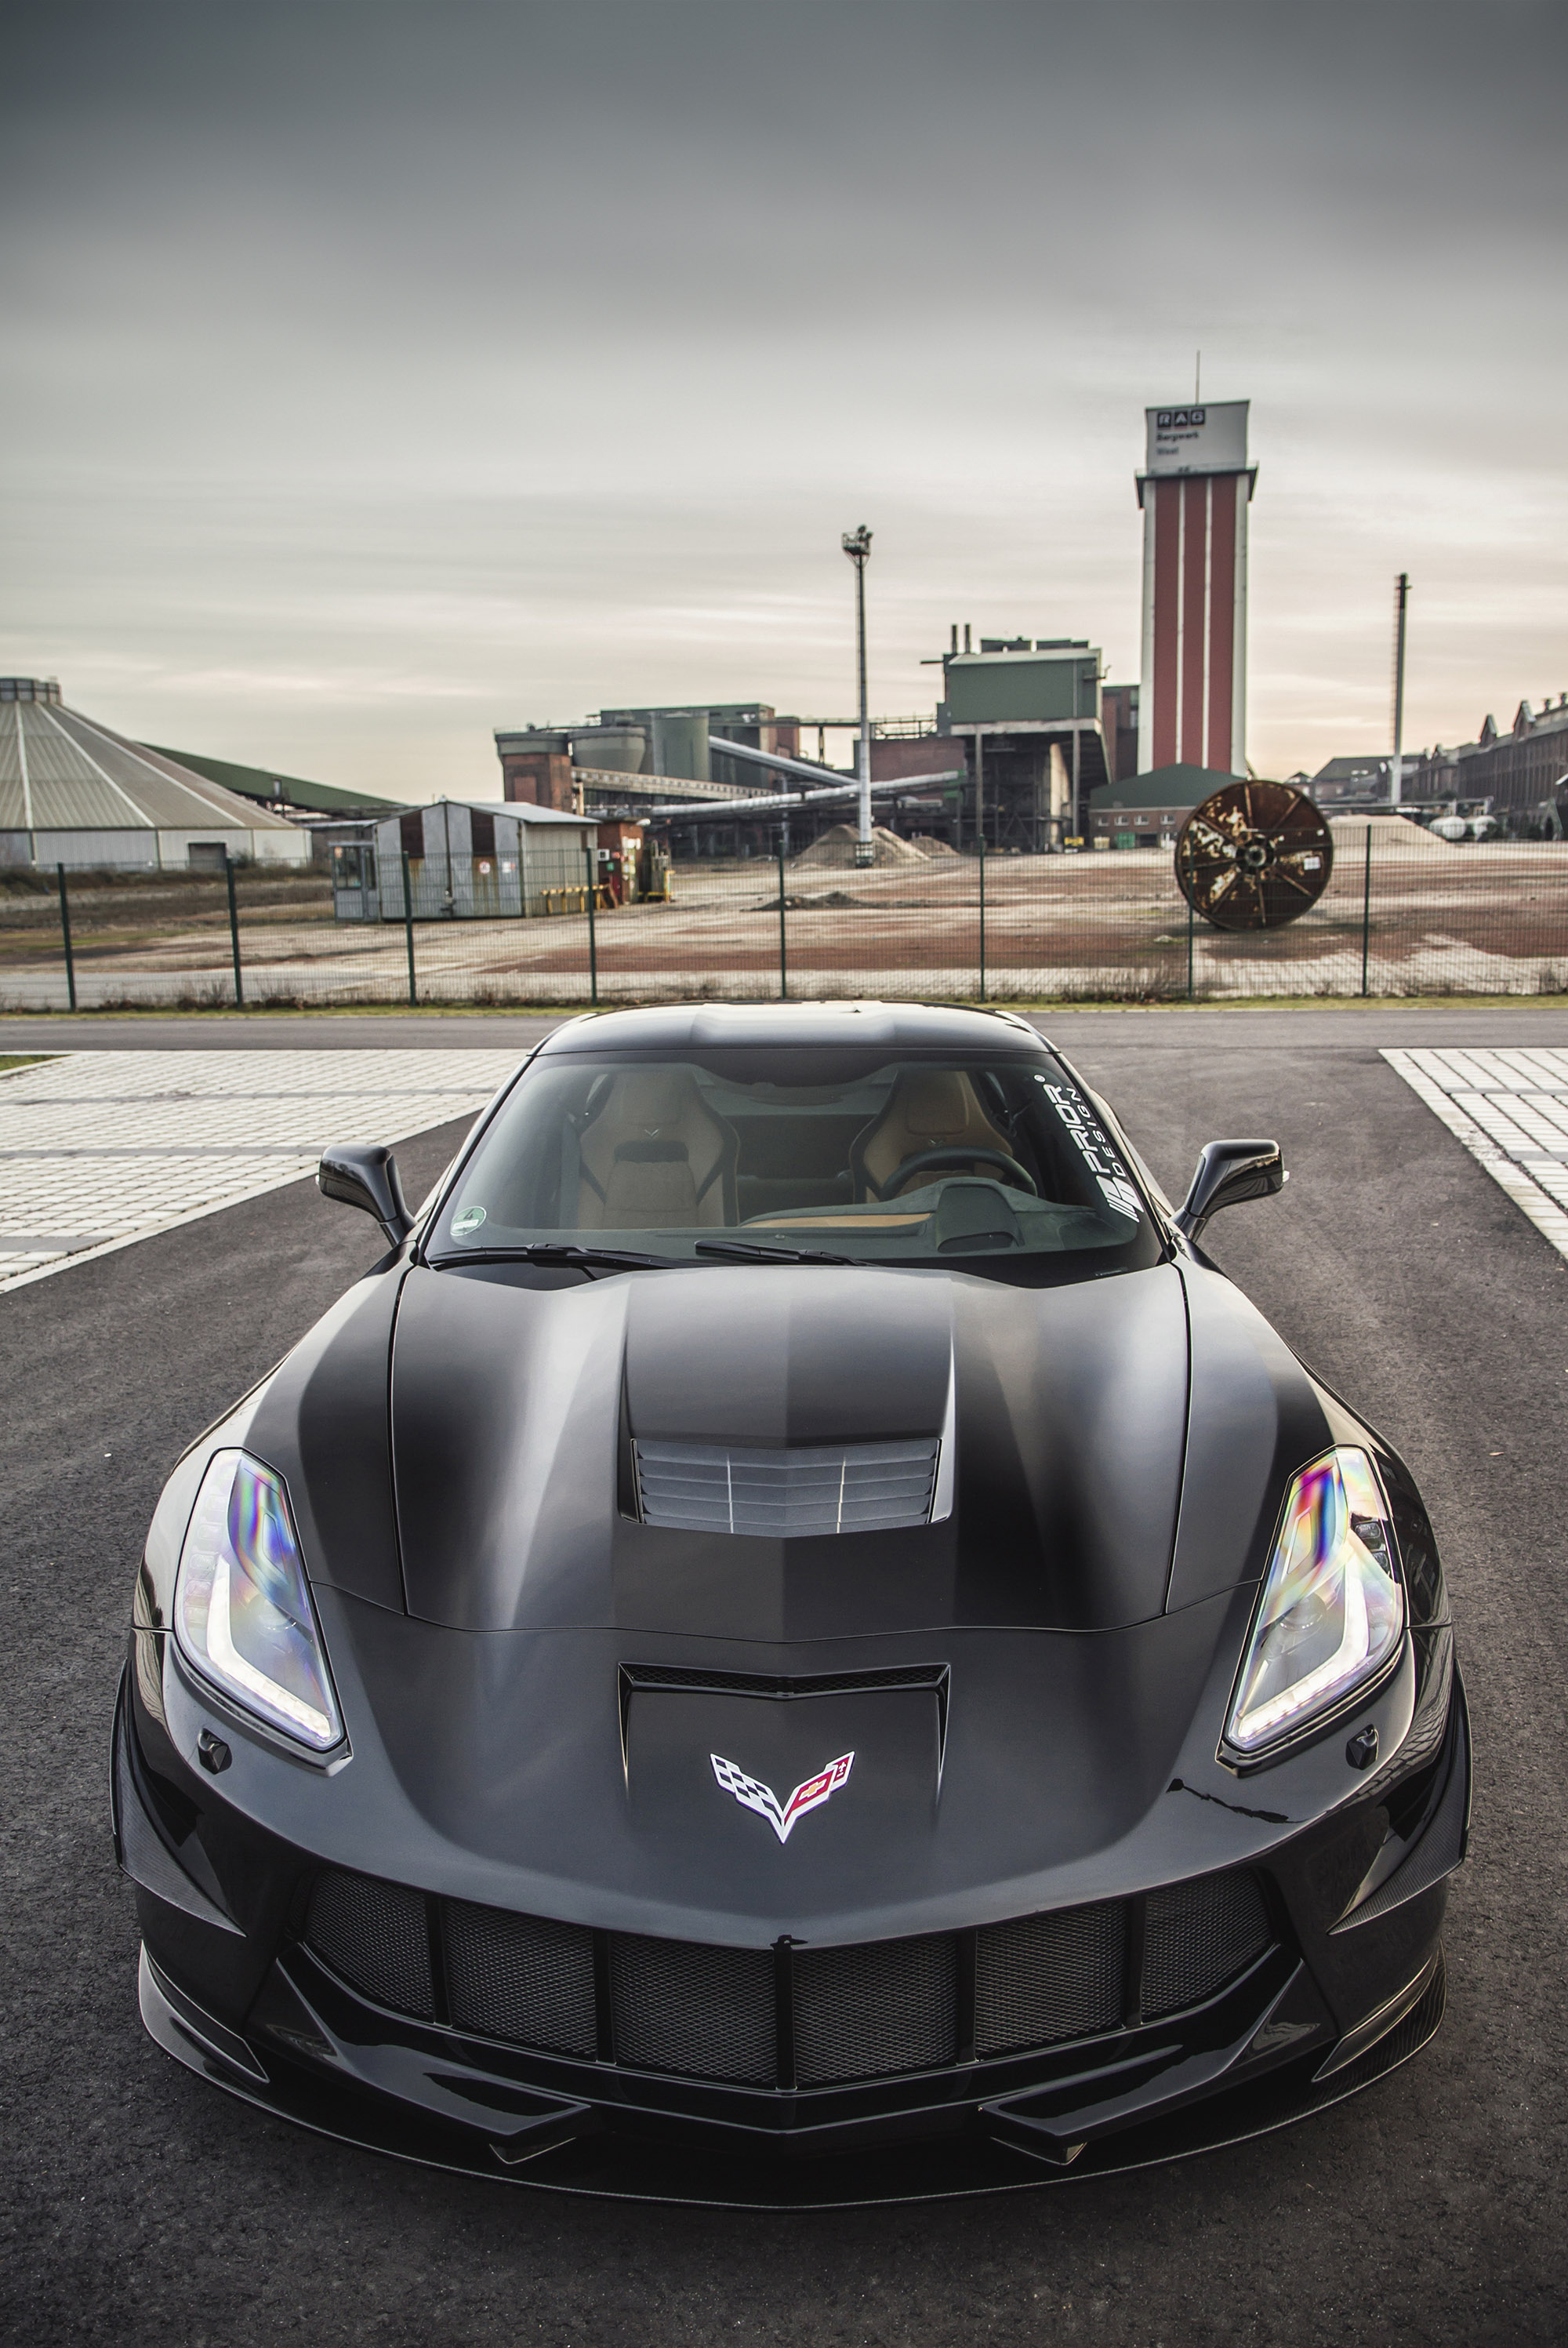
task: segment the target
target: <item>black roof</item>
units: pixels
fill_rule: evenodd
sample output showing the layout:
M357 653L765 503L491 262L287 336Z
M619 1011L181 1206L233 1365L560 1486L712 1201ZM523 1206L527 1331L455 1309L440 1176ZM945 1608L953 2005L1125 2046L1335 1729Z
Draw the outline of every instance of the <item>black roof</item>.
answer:
M606 1050L702 1051L719 1045L843 1045L887 1051L930 1050L1039 1053L1045 1047L1039 1033L1014 1014L916 1004L826 1002L680 1004L585 1014L557 1028L541 1048L545 1054Z

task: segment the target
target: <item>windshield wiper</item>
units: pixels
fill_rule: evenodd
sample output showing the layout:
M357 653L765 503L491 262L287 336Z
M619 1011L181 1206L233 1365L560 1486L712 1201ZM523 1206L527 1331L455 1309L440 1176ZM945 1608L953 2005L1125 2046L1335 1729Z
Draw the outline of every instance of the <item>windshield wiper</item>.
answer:
M715 1256L742 1261L814 1263L843 1265L851 1263L856 1260L841 1254L821 1251L795 1249L740 1241L698 1241L693 1251L700 1255Z
M599 1268L614 1271L651 1268L676 1268L674 1260L648 1253L580 1246L575 1243L535 1242L511 1247L464 1251L441 1257L442 1263L496 1263L520 1261L589 1271Z

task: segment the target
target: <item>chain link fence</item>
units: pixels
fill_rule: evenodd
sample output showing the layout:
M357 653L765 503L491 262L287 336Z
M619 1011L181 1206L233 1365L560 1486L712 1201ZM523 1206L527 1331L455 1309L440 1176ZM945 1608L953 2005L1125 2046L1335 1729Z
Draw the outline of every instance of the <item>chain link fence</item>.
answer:
M784 857L674 867L669 901L618 906L587 884L553 894L548 911L459 919L413 890L388 891L394 918L353 918L327 876L235 868L215 873L7 875L0 886L0 1010L556 1004L691 998L883 996L948 1000L1193 1001L1247 997L1568 993L1568 843L1450 845L1416 829L1392 842L1384 824L1337 827L1334 871L1319 902L1288 926L1266 932L1221 932L1189 911L1168 850L1032 857L920 852L866 870Z

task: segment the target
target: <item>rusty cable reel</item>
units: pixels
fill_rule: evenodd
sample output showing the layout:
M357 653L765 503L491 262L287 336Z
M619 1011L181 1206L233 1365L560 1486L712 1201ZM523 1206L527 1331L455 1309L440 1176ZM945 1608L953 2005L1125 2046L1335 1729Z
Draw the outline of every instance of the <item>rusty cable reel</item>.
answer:
M1184 897L1197 913L1218 929L1235 932L1282 926L1307 910L1321 897L1332 870L1333 851L1329 829L1317 804L1289 786L1274 781L1237 780L1215 791L1191 812L1179 833L1175 851L1175 874Z

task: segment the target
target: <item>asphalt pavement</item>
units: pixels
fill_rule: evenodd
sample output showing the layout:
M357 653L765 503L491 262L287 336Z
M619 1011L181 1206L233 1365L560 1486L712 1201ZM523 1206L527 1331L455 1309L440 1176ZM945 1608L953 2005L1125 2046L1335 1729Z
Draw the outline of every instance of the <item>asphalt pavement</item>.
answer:
M1121 2179L1054 2182L1000 2199L783 2219L606 2204L446 2178L315 2140L229 2100L170 2063L142 2034L135 2010L135 1910L111 1859L106 1778L108 1731L139 1543L160 1482L182 1445L283 1351L378 1251L373 1226L299 1182L60 1272L0 1301L0 1503L7 1694L0 1751L0 2337L241 2348L290 2338L385 2343L798 2342L1214 2343L1560 2342L1568 2332L1563 1869L1568 1267L1377 1053L1383 1044L1568 1044L1568 1014L1550 1008L1446 1011L1071 1013L1046 1023L1086 1076L1118 1104L1166 1188L1180 1189L1202 1142L1218 1132L1276 1133L1295 1178L1280 1199L1235 1210L1210 1227L1212 1251L1314 1368L1400 1446L1426 1492L1449 1569L1478 1747L1474 1844L1449 1910L1449 2013L1436 2043L1392 2079L1324 2117L1243 2147ZM468 1019L79 1022L92 1045L513 1045L548 1022ZM440 1170L460 1127L399 1146L411 1195ZM63 1048L67 1023L5 1021L0 1052Z

